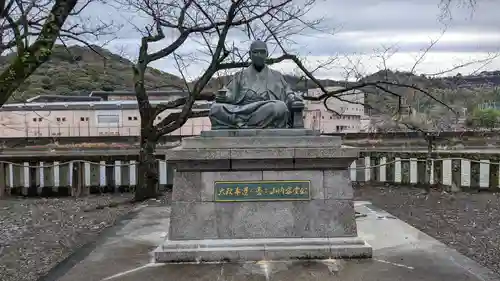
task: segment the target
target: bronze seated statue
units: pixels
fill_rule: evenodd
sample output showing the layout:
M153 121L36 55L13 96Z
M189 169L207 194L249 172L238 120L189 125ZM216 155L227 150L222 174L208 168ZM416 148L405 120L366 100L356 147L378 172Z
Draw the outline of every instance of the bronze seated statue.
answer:
M302 98L290 89L282 74L267 67L265 63L267 56L267 47L265 43L261 41L256 41L252 43L250 50L250 56L252 60L252 64L242 71L237 73L226 89L220 90L216 96L216 101L211 107L209 116L214 130L220 129L285 128L303 128L303 115L304 103Z

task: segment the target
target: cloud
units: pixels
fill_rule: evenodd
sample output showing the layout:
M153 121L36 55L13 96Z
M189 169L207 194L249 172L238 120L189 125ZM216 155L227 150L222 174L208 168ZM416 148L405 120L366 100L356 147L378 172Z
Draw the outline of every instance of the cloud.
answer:
M443 72L445 76L454 75L458 73L476 73L485 70L496 70L500 69L500 60L497 59L491 60L491 54L483 53L475 53L472 55L469 53L427 53L424 59L417 64L416 63L422 53L396 53L384 61L388 69L404 71L408 71L414 67L416 73L431 75ZM321 69L314 73L315 77L322 79L351 80L356 77L351 76L347 76L348 72L354 71L362 75L368 75L385 68L383 59L372 54L364 55L349 55L340 57L327 68ZM296 66L291 62L285 62L272 67L283 72L291 74L295 72ZM329 60L329 57L321 56L309 56L307 62L308 68L311 69L322 62ZM465 65L465 66L457 68L455 67Z
M390 30L411 32L412 31L432 30L441 29L444 24L449 24L458 29L472 29L485 31L488 30L496 31L500 20L496 14L500 5L497 1L479 1L474 10L468 7L451 6L451 11L452 19L448 20L440 21L439 18L442 13L441 7L439 6L440 0L355 0L348 1L335 0L319 1L314 13L325 15L330 25L341 27L343 31L386 31ZM461 2L454 0L455 3Z
M357 53L374 53L382 51L390 47L398 50L398 52L417 52L426 49L434 42L431 52L496 52L500 50L500 32L489 32L480 33L458 32L419 32L403 33L395 31L376 31L372 32L364 31L356 31L354 32L341 32L333 36L324 36L305 38L298 43L304 50L308 50L311 54L316 55L350 54Z
M424 59L415 69L420 73L436 73L463 63L483 59L492 53L500 52L500 17L496 14L500 7L500 1L478 1L476 8L451 6L452 19L439 20L442 13L438 0L317 0L317 5L309 14L314 17L325 17L324 26L337 31L334 35L319 33L303 34L292 38L296 43L293 47L294 52L310 61L320 61L333 56L338 57L336 63L327 70L323 70L316 74L324 78L342 78L346 69L355 62L359 68L368 73L379 70L381 64L379 56L384 49L390 47L397 51L388 62L389 67L403 70L412 68L416 60L432 41L439 40L427 54ZM142 28L150 20L121 8L112 11L94 6L85 12L98 17L112 17L115 22L124 25L121 31L115 35L119 38L108 46L112 51L121 53L132 59L136 57L140 40L140 34L136 27ZM170 57L153 63L153 66L177 75L175 63ZM196 61L185 67L191 78L197 77L204 68L204 62ZM200 46L192 40L184 44L182 52L195 54ZM248 48L248 42L242 42L244 38L234 35L228 41L232 41L243 49ZM459 69L449 74L464 73L476 70L480 65L471 65L467 68ZM288 62L276 67L288 73L293 72L295 67ZM500 69L500 63L496 59L483 68L486 70ZM151 47L152 51L159 48L173 38L175 34L169 34L169 39ZM203 55L198 54L198 59L203 59ZM313 68L315 63L308 63Z

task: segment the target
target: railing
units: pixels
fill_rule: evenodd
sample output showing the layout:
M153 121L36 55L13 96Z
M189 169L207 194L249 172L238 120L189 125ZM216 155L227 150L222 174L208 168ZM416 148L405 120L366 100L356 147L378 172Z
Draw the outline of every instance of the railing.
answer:
M431 154L430 163L430 168L429 183L426 182L427 162L427 153L417 152L381 152L372 151L361 153L361 157L350 165L350 177L352 181L360 184L367 183L386 183L396 185L430 185L460 188L464 189L486 190L493 191L499 190L500 186L499 178L500 162L500 152L492 153L462 153L457 151L437 152Z
M129 192L133 190L137 183L137 160L127 160L105 161L95 162L83 160L70 160L72 161L61 162L57 161L51 162L10 162L0 161L0 197L7 195L42 196L70 196L85 195L91 193L116 192ZM159 188L164 189L171 180L172 172L166 164L165 160L158 160L157 165L159 172ZM167 174L169 177L167 181Z
M31 159L22 159L11 162L0 161L0 197L8 195L43 196L49 196L54 195L65 196L104 192L128 192L134 189L137 183L137 166L136 157L123 156L114 158L119 160L97 161L75 160L62 161L55 156L43 162L35 162ZM446 152L432 153L431 166L430 184L438 186L453 186L469 189L496 191L500 189L500 152L492 153L462 153L452 151ZM352 163L349 169L349 177L355 184L426 185L426 153L418 152L390 152L370 151L361 153L360 158ZM160 188L164 188L172 184L173 172L161 155L157 155Z

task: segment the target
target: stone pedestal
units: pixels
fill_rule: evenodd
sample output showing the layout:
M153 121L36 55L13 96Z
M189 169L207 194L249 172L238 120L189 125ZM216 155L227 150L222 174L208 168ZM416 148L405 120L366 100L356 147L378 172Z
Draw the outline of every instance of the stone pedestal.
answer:
M164 243L154 251L157 262L208 261L247 261L251 260L341 258L371 257L372 251L370 246L357 236L353 198L353 191L349 178L348 166L358 157L358 150L341 146L341 139L337 137L320 136L317 132L303 129L284 129L280 130L226 130L202 132L202 136L183 139L181 146L168 152L166 158L175 169L170 227L168 237ZM256 187L267 182L308 182L309 193L305 196L293 196L293 186L287 191L282 187L282 195L263 199L251 199L247 201L220 201L220 182L241 185L242 190L246 182ZM288 199L284 194L291 194Z

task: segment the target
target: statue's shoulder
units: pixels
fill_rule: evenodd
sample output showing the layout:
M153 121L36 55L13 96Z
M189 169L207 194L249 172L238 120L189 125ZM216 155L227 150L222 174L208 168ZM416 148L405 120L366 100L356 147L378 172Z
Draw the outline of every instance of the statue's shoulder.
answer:
M273 68L268 67L267 70L268 68L269 74L270 74L275 77L280 77L278 78L286 77L282 75L284 74L282 73L277 70L271 69Z
M279 71L269 68L268 67L268 72L270 77L274 78L274 80L278 80L285 81L285 76Z
M271 75L279 77L281 77L284 75L281 72L270 68L269 66L268 69L268 70Z

